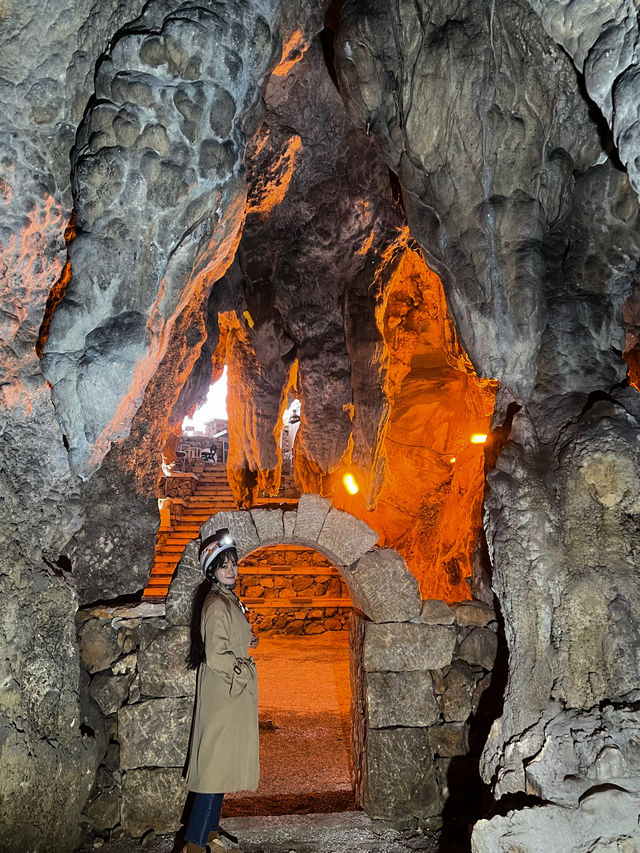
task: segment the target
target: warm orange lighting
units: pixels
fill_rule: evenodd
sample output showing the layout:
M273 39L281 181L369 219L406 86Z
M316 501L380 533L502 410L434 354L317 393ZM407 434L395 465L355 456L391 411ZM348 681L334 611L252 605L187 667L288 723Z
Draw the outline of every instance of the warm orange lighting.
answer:
M487 434L476 433L472 435L470 440L472 444L482 444L486 443L488 437Z
M452 456L449 461L450 461L451 465L452 464L456 462L456 457L454 456Z
M348 473L343 476L343 483L346 489L349 494L354 495L358 493L359 487L352 474Z

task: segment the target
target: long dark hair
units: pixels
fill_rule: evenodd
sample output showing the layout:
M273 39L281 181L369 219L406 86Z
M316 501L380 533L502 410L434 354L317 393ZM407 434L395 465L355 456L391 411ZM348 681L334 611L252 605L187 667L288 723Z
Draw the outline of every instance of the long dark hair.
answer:
M204 640L201 629L201 619L204 602L207 596L217 585L216 580L207 578L197 586L193 595L190 623L190 646L186 660L187 668L195 669L206 660ZM237 552L235 548L229 548L216 556L210 570L211 575L222 565L229 552L237 562Z

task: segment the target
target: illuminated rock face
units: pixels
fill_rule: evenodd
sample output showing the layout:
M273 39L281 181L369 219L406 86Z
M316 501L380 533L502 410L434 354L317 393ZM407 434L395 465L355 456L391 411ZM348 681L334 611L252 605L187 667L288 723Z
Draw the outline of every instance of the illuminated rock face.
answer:
M153 542L153 491L164 444L226 358L239 381L233 401L231 476L237 499L248 503L258 486L274 491L278 478L277 423L288 390L304 401L295 468L299 482L364 520L407 560L425 595L453 601L468 595L482 492L482 453L462 440L489 420L493 390L482 378L500 380L484 525L509 649L510 668L504 711L487 742L482 769L499 793L539 789L561 808L572 808L567 778L578 777L583 793L594 778L636 791L637 748L631 739L597 760L554 753L556 775L547 772L553 738L577 715L584 731L601 723L620 728L626 707L638 698L638 397L624 388L626 348L637 388L638 142L637 10L631 2L555 2L345 2L335 51L344 107L316 44L304 51L323 25L322 3L171 3L143 3L74 3L49 20L32 0L0 10L0 133L3 141L0 211L1 506L0 641L7 651L0 707L0 847L69 850L88 783L105 747L91 700L80 690L72 618L77 603L139 590ZM360 480L360 495L346 499L338 483L347 466ZM456 330L448 319L434 270L440 276ZM73 218L75 235L66 254L65 229ZM233 317L218 335L220 312ZM581 74L593 105L581 95Z
M629 330L626 348L635 347L633 286L637 275L639 229L636 163L630 164L637 141L637 10L621 4L588 3L567 13L562 3L454 4L401 3L392 13L376 1L345 4L337 49L339 73L352 119L375 134L403 187L409 226L442 279L458 333L479 374L502 382L492 426L505 444L488 479L485 528L509 651L509 670L503 714L494 724L484 751L482 771L497 793L535 792L564 808L576 810L575 789L583 793L607 781L636 793L640 755L633 739L620 745L620 761L599 764L595 753L575 758L580 748L551 751L552 731L562 731L577 712L585 729L598 727L602 708L634 709L640 683L635 637L640 634L639 588L634 568L639 546L637 493L640 408L636 391L625 389L623 302ZM629 162L629 177L603 149L597 125L574 81L572 61L547 35L559 40L585 74L586 86L610 123L622 161ZM536 835L548 819L569 827L578 810L519 823L518 849L537 851ZM496 850L510 829L497 826L478 835L475 850ZM596 802L586 837L593 844L607 828ZM549 763L558 782L548 784ZM526 774L533 763L543 775Z

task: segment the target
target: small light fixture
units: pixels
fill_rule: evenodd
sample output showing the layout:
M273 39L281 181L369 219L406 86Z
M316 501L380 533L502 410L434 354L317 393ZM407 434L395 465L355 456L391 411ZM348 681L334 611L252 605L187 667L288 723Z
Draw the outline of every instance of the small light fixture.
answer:
M352 474L348 473L343 476L343 483L346 489L349 494L354 495L358 493L359 487Z
M488 437L487 434L476 433L472 435L470 440L472 444L482 444L486 443Z
M456 462L456 458L455 456L451 456L449 460L450 464L452 464Z
M254 327L254 321L249 311L247 310L243 311L243 315L250 329Z

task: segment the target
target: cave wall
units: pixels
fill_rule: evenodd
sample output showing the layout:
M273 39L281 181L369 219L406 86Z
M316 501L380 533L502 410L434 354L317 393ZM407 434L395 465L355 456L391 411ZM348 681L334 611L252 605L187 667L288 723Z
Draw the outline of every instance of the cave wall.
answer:
M78 603L140 588L153 539L153 493L159 458L174 427L202 394L221 357L216 320L220 311L234 312L234 351L253 399L238 394L232 404L246 425L234 443L237 497L243 501L257 484L277 488L277 418L288 388L299 391L304 408L295 472L306 488L334 495L342 464L362 470L363 514L398 503L390 470L400 491L406 454L394 460L390 445L420 384L420 365L437 358L456 370L447 389L465 400L468 416L489 417L483 379L502 383L493 427L505 442L489 480L484 524L511 658L505 707L488 740L482 770L499 793L530 792L568 810L597 784L615 784L636 797L638 757L633 711L638 700L637 480L638 399L626 384L625 349L637 364L634 303L638 277L638 13L631 0L613 3L513 2L473 3L346 0L334 52L342 101L323 62L327 41L305 48L322 27L325 3L142 3L77 3L71 8L5 0L0 13L0 131L3 143L0 183L0 345L2 352L0 475L4 670L0 695L1 841L6 849L66 850L73 845L80 808L105 742L80 679L71 618ZM459 343L448 332L436 356L422 340L448 324L428 314L431 296L404 286L400 346L385 341L384 321L399 260L385 257L407 222L418 246L410 248L440 276ZM437 482L449 481L441 515L458 502L470 516L479 502L444 471ZM556 747L571 725L587 733L590 749ZM433 578L459 546L441 530ZM398 519L397 528L434 513L433 500ZM441 439L438 433L411 468L420 471ZM449 597L465 580L452 575L438 594ZM414 320L422 325L414 346L405 344ZM478 523L472 519L462 535L470 544ZM498 843L483 826L484 850ZM480 477L479 456L464 463ZM244 309L256 320L253 328L241 324Z
M81 482L98 468L113 441L125 438L154 371L169 351L170 376L182 355L185 384L205 342L203 314L210 285L232 259L244 208L243 146L259 122L262 78L292 49L300 50L321 25L324 10L314 4L243 3L238 5L150 3L134 28L143 3L75 3L67 7L8 1L0 9L0 47L2 166L0 181L0 356L3 364L0 472L3 612L0 621L3 673L0 696L1 848L67 851L76 845L79 813L106 744L81 684L72 619L79 601L141 588L145 557L153 550L152 492L113 461L93 484ZM222 107L211 116L200 98L208 63L222 62L220 82L206 94ZM122 536L104 514L87 517L109 493ZM185 359L182 336L199 320L200 334ZM126 521L131 512L145 530L134 561L136 526ZM193 129L200 120L202 145L192 149ZM202 61L188 67L185 50ZM239 51L222 48L231 38ZM192 317L179 326L185 309Z
M512 828L524 850L538 850L535 834L555 821L563 828L562 849L578 849L579 839L597 840L610 804L597 786L614 783L630 793L625 804L638 811L636 724L623 723L624 735L613 735L615 710L633 717L640 679L631 633L638 635L637 578L633 568L640 543L637 524L638 396L626 383L624 304L637 286L638 224L635 165L626 174L620 162L629 163L637 120L637 88L628 85L638 72L634 57L637 10L621 4L567 4L495 3L491 4L401 3L394 11L374 1L345 3L337 49L339 76L354 123L372 130L401 182L411 231L440 275L459 336L479 375L500 379L501 389L492 427L506 440L488 481L484 523L509 650L509 672L503 715L495 722L484 752L483 773L498 794L535 793L551 806L483 825L474 842L476 851L498 850ZM590 747L568 736L574 720ZM591 824L578 806L579 797L588 795ZM572 814L581 829L571 836ZM556 807L574 810L558 817Z

